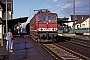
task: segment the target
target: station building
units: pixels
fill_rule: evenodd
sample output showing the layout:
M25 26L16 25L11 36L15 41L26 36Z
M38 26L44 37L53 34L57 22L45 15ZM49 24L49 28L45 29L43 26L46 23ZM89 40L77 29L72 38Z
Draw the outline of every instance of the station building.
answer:
M6 32L6 16L7 16L7 24L8 26L7 26L7 30L10 28L13 30L15 24L18 24L18 23L23 23L23 22L26 22L28 18L28 17L22 17L22 18L21 17L20 18L13 19L13 0L7 0L7 3L6 3L6 0L0 0L0 46L3 46L4 41L3 40L4 40L4 37L3 37ZM6 6L7 6L7 12L6 12ZM7 13L7 15L6 14ZM6 4L7 4L7 5Z
M6 0L0 0L0 45L3 46L3 39L4 29L5 25L3 24L3 20L6 20ZM13 3L12 2L14 1L10 0L7 0L7 20L11 20L12 19L13 9Z

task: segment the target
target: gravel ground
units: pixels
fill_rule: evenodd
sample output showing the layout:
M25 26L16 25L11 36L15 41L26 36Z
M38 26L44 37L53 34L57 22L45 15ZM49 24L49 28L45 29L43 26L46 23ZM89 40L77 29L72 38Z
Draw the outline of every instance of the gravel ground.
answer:
M81 35L69 34L63 33L65 34L57 34L60 36L65 36L69 37L82 39L86 40L90 40L89 37L90 36Z

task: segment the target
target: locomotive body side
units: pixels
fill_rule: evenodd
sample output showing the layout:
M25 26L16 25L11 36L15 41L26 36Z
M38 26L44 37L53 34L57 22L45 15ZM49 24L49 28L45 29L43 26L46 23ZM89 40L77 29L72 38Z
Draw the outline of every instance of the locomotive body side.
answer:
M30 21L30 35L36 38L37 33L36 30L36 14Z

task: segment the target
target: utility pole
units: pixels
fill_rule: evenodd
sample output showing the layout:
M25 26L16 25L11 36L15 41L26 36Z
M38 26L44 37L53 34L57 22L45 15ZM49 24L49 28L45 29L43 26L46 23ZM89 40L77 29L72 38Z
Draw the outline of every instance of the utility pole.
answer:
M89 1L89 41L90 39L90 0Z
M7 24L8 26L7 21L7 0L6 1L6 34L8 31L8 27Z
M75 21L75 0L73 0L73 9L74 19Z
M73 0L73 20L75 20L75 0ZM74 34L75 26L75 21L73 24L73 32Z

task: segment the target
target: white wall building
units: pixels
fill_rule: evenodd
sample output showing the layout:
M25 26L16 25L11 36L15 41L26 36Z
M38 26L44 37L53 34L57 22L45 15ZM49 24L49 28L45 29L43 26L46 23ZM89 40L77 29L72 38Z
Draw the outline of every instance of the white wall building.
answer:
M76 30L77 29L80 28L84 28L88 29L89 27L89 19L88 17L85 21L79 24L79 23L75 25Z
M69 22L68 25L69 26L72 28L73 26L73 22ZM68 20L69 21L73 21L71 19L71 15Z
M70 15L69 19L68 20L68 21L72 21L76 20L76 22L71 22L67 24L72 28L73 28L75 24L75 29L82 28L89 28L89 15L77 15L73 16L75 15Z

